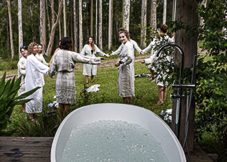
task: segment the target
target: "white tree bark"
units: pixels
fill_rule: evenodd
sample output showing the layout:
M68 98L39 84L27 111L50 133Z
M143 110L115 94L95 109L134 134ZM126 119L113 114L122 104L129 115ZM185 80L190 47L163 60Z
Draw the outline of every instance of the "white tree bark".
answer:
M65 0L63 0L63 22L64 28L63 26L64 30L64 37L68 36L67 35L67 31L66 20L66 5Z
M144 47L142 48L146 47L146 35L147 19L147 0L142 0L141 13L141 28L140 43L141 47Z
M9 23L10 38L10 42L11 52L11 58L13 59L15 54L14 51L13 35L12 24L11 8L11 4L10 0L7 0L8 13Z
M91 2L90 11L90 34L92 37L94 33L93 32L93 25L94 27L93 23L94 17L93 13L94 5L94 1L92 0L91 0L90 4Z
M109 51L112 47L112 40L113 26L112 27L113 23L113 20L112 22L113 18L113 0L109 0L109 15L108 30L108 49Z
M45 52L46 44L46 13L45 0L40 0L40 42L43 46Z
M83 29L82 14L82 0L79 0L79 39L80 37L79 42L79 51L81 51L83 47Z
M175 21L176 19L176 4L177 0L173 0L173 4L172 13L172 21Z
M48 45L46 54L49 56L51 54L54 40L55 32L61 16L62 12L62 8L63 0L59 0L58 8L58 12L56 20L53 26L52 27L51 31Z
M130 16L130 0L123 0L123 26L125 29L129 31Z
M19 48L18 49L18 53L20 53L20 48L23 44L23 34L22 19L22 0L18 0L18 36L19 40L18 38L19 44L18 42Z
M73 12L74 26L74 49L77 53L78 49L78 34L77 19L77 15L76 10L77 12L76 5L76 0L73 0Z
M95 23L95 41L97 45L98 41L98 0L96 0L96 7L95 20L96 20Z
M151 16L150 23L151 27L155 30L157 29L157 0L152 0L151 5Z
M166 23L167 9L167 0L162 0L164 1L163 6L163 24L167 24Z
M103 21L102 14L102 0L99 0L99 48L102 49L102 44L103 46L102 41L102 19Z
M55 15L54 4L54 0L50 0L51 12L51 28L54 24L55 20Z

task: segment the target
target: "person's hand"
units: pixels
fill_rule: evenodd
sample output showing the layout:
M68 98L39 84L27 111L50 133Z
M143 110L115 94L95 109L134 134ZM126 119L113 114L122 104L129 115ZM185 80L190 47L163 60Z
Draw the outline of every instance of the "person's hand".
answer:
M92 57L94 58L91 57L89 61L90 64L97 65L101 63L101 58L95 57L96 58Z
M142 60L141 63L144 64L145 64L145 60Z
M107 57L110 57L110 55L108 54L104 55Z
M143 55L144 53L143 49L142 51L141 49L140 54Z
M115 62L115 67L119 67L120 63L118 61L116 64Z

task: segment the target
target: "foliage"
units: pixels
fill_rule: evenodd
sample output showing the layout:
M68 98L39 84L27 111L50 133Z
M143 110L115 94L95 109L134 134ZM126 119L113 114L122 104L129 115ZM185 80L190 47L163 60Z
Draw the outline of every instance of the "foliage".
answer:
M5 72L2 78L1 77L0 86L0 104L1 102L0 109L0 131L6 127L12 113L15 105L20 105L25 103L29 101L31 99L26 99L26 97L35 92L39 87L32 90L28 92L24 93L19 96L17 96L17 93L20 88L20 79L15 79L15 77L12 79L6 80L6 74Z
M226 149L227 144L224 142L226 137L227 121L227 102L226 104L227 96L227 65L226 42L226 38L223 29L227 28L225 19L226 13L226 3L221 0L208 1L207 7L202 6L200 9L200 14L204 21L204 23L200 31L200 37L205 53L201 54L198 59L197 76L196 100L197 110L196 118L197 128L197 140L201 142L204 138L204 133L209 135L216 134L216 147L222 145L223 149L216 149L220 153Z
M0 66L0 70L4 70L4 71L12 69L17 69L17 64L18 60L14 59L13 60L11 59L1 59L0 57L0 62L1 62Z

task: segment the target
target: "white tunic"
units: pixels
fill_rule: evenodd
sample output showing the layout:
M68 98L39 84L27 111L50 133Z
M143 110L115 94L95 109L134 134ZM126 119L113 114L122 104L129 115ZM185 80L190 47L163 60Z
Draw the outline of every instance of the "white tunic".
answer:
M99 49L96 45L94 45L95 47L95 51L92 51L91 47L87 44L83 47L83 48L81 52L80 53L82 56L90 58L91 57L96 57L96 54L99 54L101 56L105 56L108 54L106 54ZM92 76L96 75L97 73L97 65L85 64L83 66L83 75Z
M135 78L134 77L134 53L133 44L129 41L124 44L121 45L123 45L121 51L119 55L120 57L120 62L121 60L122 64L120 64L118 71L118 90L119 96L124 97L131 97L135 96L134 83Z
M21 79L20 88L18 92L18 95L23 94L21 93L25 92L25 82L26 68L26 58L22 56L19 60L17 65L18 69L18 78L19 78Z
M42 87L39 89L27 98L32 99L32 100L26 103L26 109L25 109L27 113L37 113L42 112L42 100L43 96L42 91L44 85L44 81L42 75L47 73L49 69L49 67L40 62L33 54L30 54L27 58L26 69L25 86L25 90L28 91L33 89L37 87Z
M138 46L137 42L131 39L130 38L130 42L131 42L133 46L133 50L135 50L139 53L142 51L140 47ZM111 53L113 54L110 55L118 55L121 51L124 45L122 43L117 50Z

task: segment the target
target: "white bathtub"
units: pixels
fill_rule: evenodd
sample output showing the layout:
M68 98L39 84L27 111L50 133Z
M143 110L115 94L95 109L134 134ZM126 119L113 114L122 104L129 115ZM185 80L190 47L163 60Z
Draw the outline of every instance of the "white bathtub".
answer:
M170 162L186 162L185 154L178 140L172 131L166 123L154 113L146 109L136 106L131 105L119 104L105 103L107 104L97 104L85 106L75 110L68 115L63 121L60 125L56 133L52 144L51 153L51 162L61 162L61 158L67 141L72 130L72 129L84 124L88 124L97 121L104 120L108 120L125 121L129 123L137 124L144 128L152 131L152 135L161 145L163 150L167 157Z

